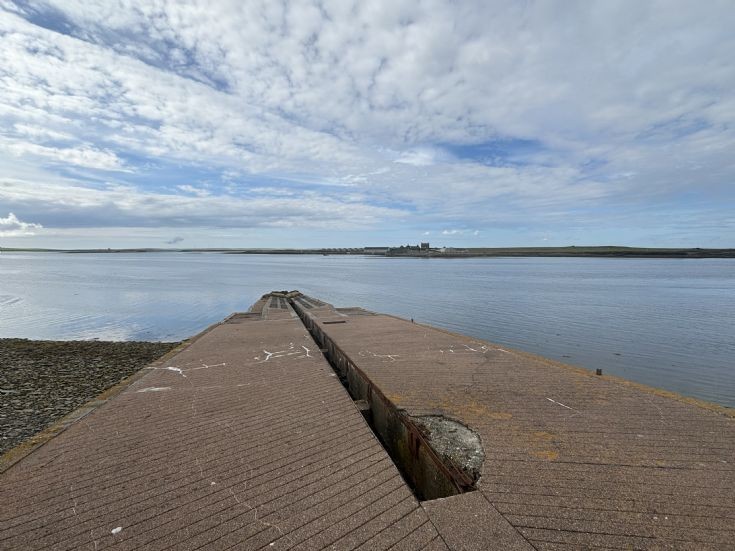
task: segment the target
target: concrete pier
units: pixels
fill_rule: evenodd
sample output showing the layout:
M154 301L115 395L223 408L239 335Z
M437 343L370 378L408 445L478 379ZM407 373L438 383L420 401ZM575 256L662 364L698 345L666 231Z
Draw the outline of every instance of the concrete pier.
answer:
M275 293L264 296L249 312L235 314L198 336L177 354L145 370L116 394L89 406L21 460L11 454L0 477L0 549L476 549L735 549L735 425L725 409L698 404L488 343L358 308L339 308L299 293Z

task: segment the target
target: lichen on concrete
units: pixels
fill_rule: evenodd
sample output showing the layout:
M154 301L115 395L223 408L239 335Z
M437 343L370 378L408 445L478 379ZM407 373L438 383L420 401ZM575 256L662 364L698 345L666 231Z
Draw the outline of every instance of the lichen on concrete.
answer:
M449 462L460 469L475 482L479 479L485 455L479 435L470 428L459 422L443 416L429 415L425 416L415 416L411 418L423 433L436 453L441 456L443 460Z

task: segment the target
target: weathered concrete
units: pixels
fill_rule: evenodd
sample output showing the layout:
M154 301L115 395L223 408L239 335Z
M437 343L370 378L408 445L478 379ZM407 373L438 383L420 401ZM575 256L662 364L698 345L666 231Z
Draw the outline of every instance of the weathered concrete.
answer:
M429 544L446 550L440 536L287 302L269 299L213 328L167 362L150 369L122 392L81 419L0 475L0 549L147 549L321 549L354 549L421 548Z
M73 423L0 475L0 549L343 549L501 550L618 548L643 549L733 549L735 545L735 429L729 416L635 386L487 343L357 308L339 308L293 292L266 296L245 313L235 314L203 335L173 357L133 379L127 388ZM452 496L419 503L364 420L368 417L398 459L417 471L417 482ZM480 475L475 492L465 479L471 462ZM360 402L356 405L339 382L341 377ZM319 350L332 360L336 374Z
M722 408L696 405L669 395L509 349L390 316L349 309L335 309L324 303L303 309L308 325L328 343L328 354L335 354L341 364L362 375L361 385L371 385L411 419L440 415L460 422L479 434L485 455L477 490L484 496L491 519L493 508L525 540L538 549L575 549L597 547L649 549L735 549L735 424ZM452 509L440 512L443 518L452 518ZM497 549L509 547L497 539ZM467 499L465 494L444 501ZM445 537L451 546L456 539Z
M479 479L484 458L484 453L479 435L467 426L453 419L440 415L428 415L424 416L414 416L412 419L425 434L430 445L445 462L453 463L463 470L474 483Z

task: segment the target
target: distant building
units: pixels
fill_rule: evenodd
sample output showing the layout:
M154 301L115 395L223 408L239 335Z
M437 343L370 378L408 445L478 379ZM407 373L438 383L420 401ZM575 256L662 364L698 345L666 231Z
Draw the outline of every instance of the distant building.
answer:
M428 250L430 247L430 243L428 242L423 242L420 244L420 248L423 250Z
M366 254L382 255L387 253L390 248L391 247L364 247L362 251Z

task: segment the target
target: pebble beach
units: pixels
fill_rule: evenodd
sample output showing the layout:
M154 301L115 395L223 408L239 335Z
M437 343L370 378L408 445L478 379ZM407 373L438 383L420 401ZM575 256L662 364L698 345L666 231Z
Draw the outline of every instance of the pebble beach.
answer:
M22 339L0 339L0 454L4 453L49 425L171 350L179 343L151 342L55 341L38 341Z

